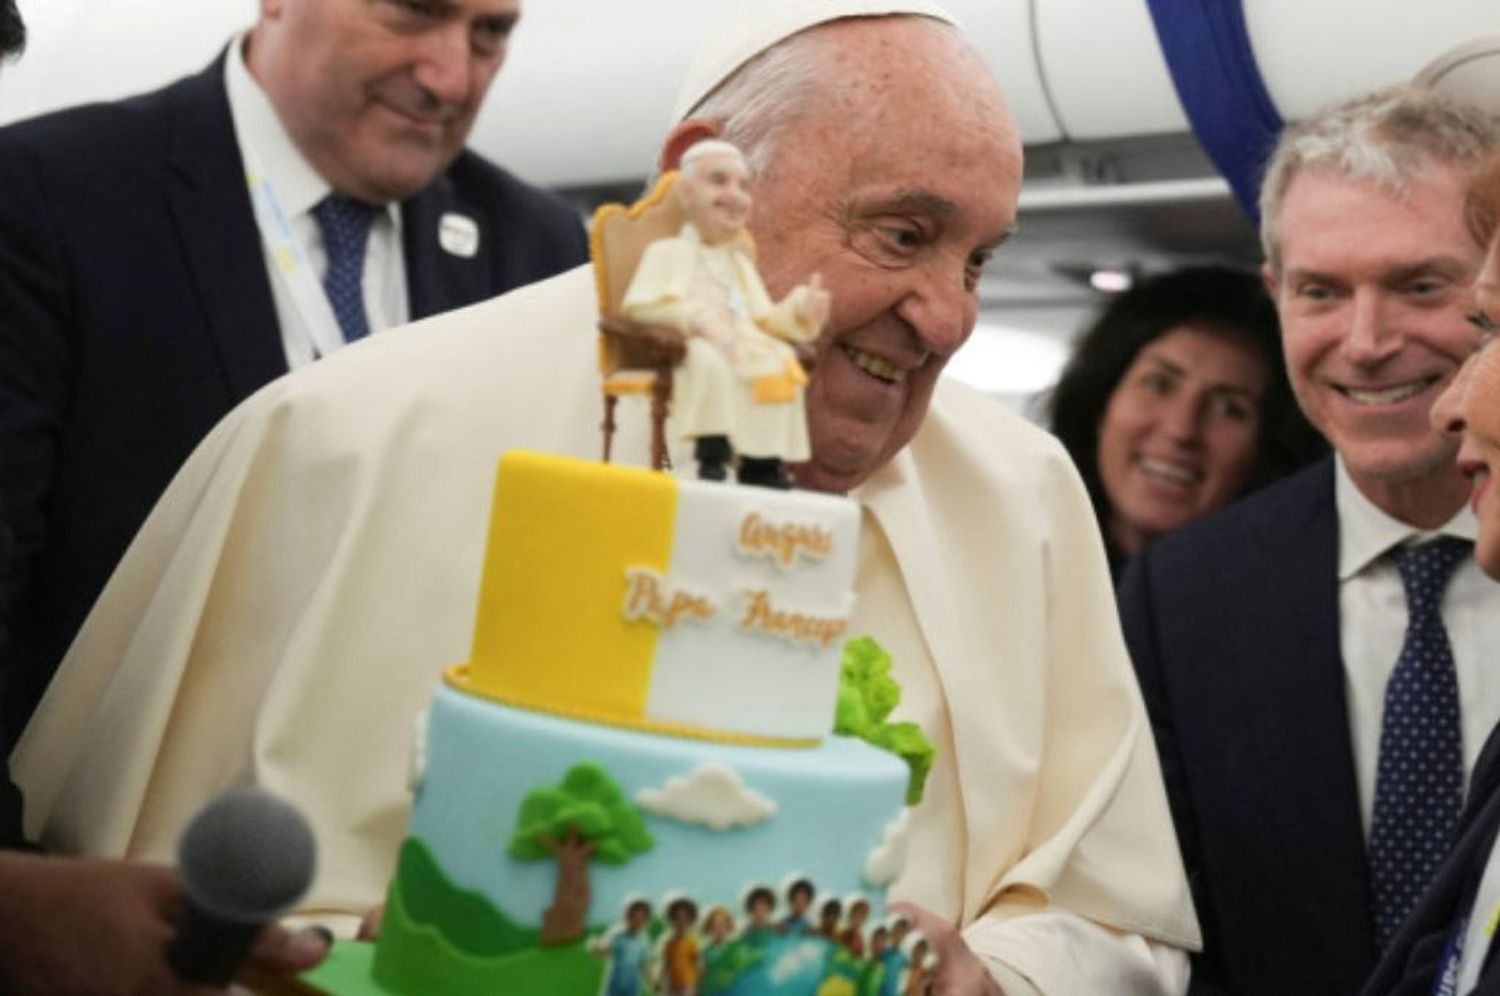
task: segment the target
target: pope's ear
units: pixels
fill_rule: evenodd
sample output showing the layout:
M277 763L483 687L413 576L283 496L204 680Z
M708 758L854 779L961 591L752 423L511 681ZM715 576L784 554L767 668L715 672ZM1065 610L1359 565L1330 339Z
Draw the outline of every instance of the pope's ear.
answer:
M700 118L688 118L678 123L668 135L662 147L659 160L659 169L663 173L678 169L683 156L689 148L701 141L721 137L721 129L718 123Z
M1279 274L1274 270L1268 261L1262 264L1261 273L1262 280L1268 295L1272 301L1276 301L1280 283Z

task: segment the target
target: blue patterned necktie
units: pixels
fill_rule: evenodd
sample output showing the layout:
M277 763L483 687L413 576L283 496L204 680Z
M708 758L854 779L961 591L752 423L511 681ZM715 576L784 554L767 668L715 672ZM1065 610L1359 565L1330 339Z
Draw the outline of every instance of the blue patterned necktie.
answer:
M1443 592L1456 566L1471 552L1472 543L1447 537L1393 552L1408 602L1408 624L1398 660L1387 682L1378 757L1369 854L1377 942L1383 950L1430 881L1450 845L1463 798L1464 776L1458 683L1452 653L1440 611Z
M346 342L352 342L368 334L369 328L362 287L362 280L369 230L379 210L337 194L331 194L314 206L313 213L322 231L328 264L323 286Z

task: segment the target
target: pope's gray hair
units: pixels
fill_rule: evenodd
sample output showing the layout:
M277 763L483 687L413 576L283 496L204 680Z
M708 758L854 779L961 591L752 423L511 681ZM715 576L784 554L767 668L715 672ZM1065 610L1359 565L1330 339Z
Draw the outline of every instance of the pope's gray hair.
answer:
M1412 185L1434 168L1449 166L1476 173L1500 146L1500 122L1479 110L1413 84L1383 89L1326 107L1306 119L1285 128L1269 161L1259 197L1262 249L1273 272L1281 270L1281 206L1294 178L1305 168L1318 168L1349 179L1370 180L1400 197L1406 197Z
M832 22L824 22L801 31L764 50L741 66L694 106L684 118L702 118L719 124L722 138L741 149L751 174L764 175L773 162L780 137L810 109L830 101L836 82L825 52L821 47L819 29ZM968 43L961 32L951 24L921 15L896 13L879 16L912 18Z

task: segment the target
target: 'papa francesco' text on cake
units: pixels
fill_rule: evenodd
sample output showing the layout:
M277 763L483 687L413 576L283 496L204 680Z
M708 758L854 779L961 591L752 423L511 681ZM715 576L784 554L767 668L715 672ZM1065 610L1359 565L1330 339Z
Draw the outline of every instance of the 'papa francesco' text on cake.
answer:
M643 620L667 631L683 621L706 622L720 616L720 606L713 598L672 583L652 568L636 566L625 569L626 589L621 613L628 622ZM844 617L804 611L778 603L769 589L749 589L742 591L735 626L742 632L760 634L812 647L827 648L837 643L847 631L848 621ZM735 535L734 550L744 556L770 560L785 572L804 561L821 562L833 552L833 535L830 529L811 523L773 522L752 511L743 517Z

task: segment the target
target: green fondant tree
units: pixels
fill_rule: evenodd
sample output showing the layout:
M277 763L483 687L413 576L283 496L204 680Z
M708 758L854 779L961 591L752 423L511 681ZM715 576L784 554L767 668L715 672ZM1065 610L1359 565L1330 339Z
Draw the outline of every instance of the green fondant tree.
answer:
M643 816L600 765L585 762L570 768L559 785L534 789L522 800L515 832L509 841L509 854L522 861L556 858L558 870L553 903L545 913L539 939L544 946L569 943L583 938L591 895L588 867L592 859L619 866L655 844L645 827Z
M890 674L893 658L871 637L858 637L844 644L835 721L835 733L860 738L903 759L910 768L906 802L913 806L921 800L926 779L933 764L935 749L917 724L910 722L889 723L886 719L900 701L901 687Z

